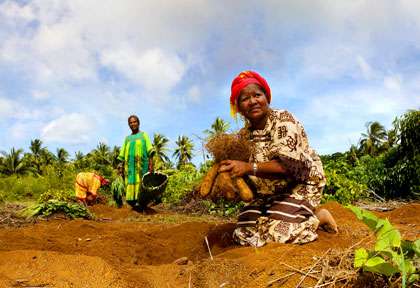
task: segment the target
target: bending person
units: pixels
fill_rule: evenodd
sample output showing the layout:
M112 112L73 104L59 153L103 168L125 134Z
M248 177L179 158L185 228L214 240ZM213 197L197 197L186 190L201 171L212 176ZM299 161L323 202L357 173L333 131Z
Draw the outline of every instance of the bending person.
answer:
M309 145L307 137L303 127L293 115L285 110L271 109L269 105L271 100L271 92L266 80L257 73L252 71L243 71L232 81L230 102L232 114L240 113L245 119L245 127L240 130L240 135L252 141L255 146L249 162L230 160L222 161L218 172L228 171L234 177L248 175L257 193L255 199L241 211L233 237L235 241L242 245L250 245L258 248L268 242L293 243L304 243L312 241L318 237L316 231L319 225L325 225L336 232L337 226L331 214L325 209L314 210L320 203L322 192L326 182L322 165L320 158Z
M150 139L147 133L139 130L140 126L139 118L135 115L131 115L128 119L128 124L132 132L131 135L127 136L121 148L118 158L119 160L123 161L123 172L125 184L125 195L127 203L137 210L141 210L146 207L139 207L139 202L141 183L142 176L147 172L153 170L152 163L152 159L148 157L152 147Z
M85 205L92 205L97 197L97 192L101 186L109 185L109 181L100 175L92 172L81 172L77 174L75 182L75 192L77 200L81 202Z

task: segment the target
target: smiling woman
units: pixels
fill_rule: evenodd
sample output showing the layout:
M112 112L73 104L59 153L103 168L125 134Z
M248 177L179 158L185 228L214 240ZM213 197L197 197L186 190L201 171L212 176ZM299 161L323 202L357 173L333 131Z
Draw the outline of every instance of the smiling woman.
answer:
M251 140L254 145L254 150L248 162L229 160L222 161L218 172L230 172L232 177L248 176L255 189L256 199L243 209L239 216L237 227L234 232L234 239L241 245L261 246L268 242L295 243L306 243L314 240L318 237L316 231L319 225L325 226L336 232L337 228L334 219L326 209L314 210L320 203L322 192L325 185L325 178L321 160L315 151L310 147L303 127L289 111L272 109L269 105L271 101L271 91L266 81L258 73L251 71L244 71L235 78L232 83L230 103L232 114L240 113L245 119L246 125L240 132L241 137Z

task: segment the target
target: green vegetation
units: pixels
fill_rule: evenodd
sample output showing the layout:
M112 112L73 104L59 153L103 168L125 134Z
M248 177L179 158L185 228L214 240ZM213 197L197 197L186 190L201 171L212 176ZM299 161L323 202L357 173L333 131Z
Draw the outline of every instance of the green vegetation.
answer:
M409 111L400 118L396 118L391 129L387 130L378 122L367 122L367 132L363 133L358 147L353 144L347 152L321 156L327 178L327 183L324 193L325 200L336 200L342 203L350 203L358 199L374 195L386 199L396 198L415 199L420 198L420 144L420 110Z
M190 164L180 166L178 170L166 170L162 172L166 173L169 177L168 182L165 192L162 196L162 202L170 204L177 204L181 202L188 194L192 192L195 186L198 185L203 175L191 164Z
M176 142L177 147L172 155L175 156L178 161L177 169L178 167L178 169L183 166L191 162L191 160L193 156L193 144L192 140L188 138L189 137L182 135L184 136L179 136L177 141Z
M390 277L396 275L400 275L402 279L402 287L406 287L407 284L413 283L420 279L420 239L414 241L402 240L399 231L393 227L387 219L381 219L369 212L353 206L349 206L353 213L368 226L371 230L375 232L376 239L376 243L373 250L367 250L364 248L360 248L355 251L354 267L364 269L362 270L375 273Z
M53 199L45 202L40 203L36 204L24 209L20 214L26 218L38 216L42 216L46 217L50 216L55 213L62 213L71 218L72 219L78 218L93 219L94 215L84 206L80 204L63 201Z
M321 156L326 174L327 182L324 192L324 200L334 200L344 203L351 203L364 197L399 198L410 199L419 197L420 193L420 122L420 110L406 112L401 118L396 118L391 129L387 130L379 123L375 121L367 123L365 132L361 134L361 139L358 145L352 145L347 152ZM26 200L44 203L50 200L72 201L74 196L74 178L79 171L95 171L112 181L117 178L117 173L119 146L112 147L100 142L93 150L85 155L78 150L72 159L64 148L57 149L56 153L50 152L38 138L31 141L27 154L23 149L12 148L9 152L2 151L0 155L0 203ZM156 133L153 138L152 154L155 170L165 172L169 177L168 184L162 199L163 203L178 205L193 197L193 192L212 163L203 150L203 162L199 169L190 162L195 152L192 140L185 136L179 136L175 142L176 146L172 151L168 148L170 140L163 135ZM201 200L201 205L216 214L229 215L236 213L241 205L219 201L215 203ZM203 141L212 135L228 131L229 124L220 118L216 119L209 129L203 131L203 137L196 136ZM111 187L101 188L101 193L111 201L117 186L112 191ZM171 163L170 152L176 161Z
M125 187L123 178L120 176L118 176L111 184L111 191L112 195L117 207L121 207L123 204L123 196L125 192Z
M211 138L218 134L227 132L229 128L229 123L226 122L222 119L218 117L214 120L216 121L211 125L211 129L207 129L203 131L207 136L207 138Z
M170 164L169 166L170 160L167 154L169 152L169 148L167 146L169 142L169 139L165 137L165 136L158 133L155 133L153 138L152 149L152 153L154 169L159 170L167 168L170 168Z

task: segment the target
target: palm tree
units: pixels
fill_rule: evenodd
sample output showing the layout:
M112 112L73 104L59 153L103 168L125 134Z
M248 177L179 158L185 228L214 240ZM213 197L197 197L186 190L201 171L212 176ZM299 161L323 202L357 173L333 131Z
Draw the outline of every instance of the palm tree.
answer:
M174 152L173 155L174 156L178 159L178 163L177 168L180 168L181 166L186 164L190 162L193 156L192 152L193 150L193 143L191 139L190 139L186 136L179 136L177 141L176 142L177 147Z
M227 132L227 131L229 128L229 123L225 121L219 117L217 117L214 122L211 126L211 129L208 129L204 130L204 133L208 135L207 137L209 138L218 134Z
M42 149L43 151L42 145L42 141L39 139L35 139L31 141L29 149L32 152L30 156L30 161L34 164L37 174L41 174L42 154Z
M358 160L358 151L357 146L352 144L349 150L349 151L346 152L346 156L347 160L351 165L355 166Z
M86 168L87 164L87 160L85 156L81 151L77 151L76 153L75 151L74 166L78 169L82 169Z
M114 146L111 152L110 151L111 164L113 168L117 168L118 165L120 161L119 162L118 157L120 153L120 147L118 146Z
M56 159L55 155L46 148L42 148L40 152L41 160L42 164L45 166L53 164Z
M63 164L68 162L69 153L63 148L57 148L57 159L59 164Z
M10 149L10 153L5 153L7 152L3 151L1 153L4 157L2 161L1 160L0 172L1 172L7 175L14 175L12 174L21 175L25 174L30 171L31 171L31 167L25 162L23 157L20 155L23 153L23 149L17 149L17 151L14 147Z
M379 153L379 148L384 141L385 141L387 133L383 125L378 122L379 121L376 121L372 122L368 122L366 123L367 133L362 133L362 138L360 141L360 148L363 153L363 154L367 154L373 156L377 155L378 151Z
M75 151L75 161L79 161L83 160L84 156L85 157L83 153L81 151L77 151L76 153Z
M110 147L104 143L100 142L97 146L91 153L92 157L93 157L93 161L99 164L106 165L111 164L111 154Z
M32 154L36 156L40 156L42 148L42 141L39 139L35 139L31 141L29 149L31 150Z
M164 164L170 160L166 153L170 150L167 147L169 140L168 138L161 134L157 133L155 133L153 138L152 149L152 156L154 160L154 166L156 170L157 170L161 169L164 165Z
M216 117L216 118L212 125L210 129L207 129L202 132L206 135L204 138L194 135L195 136L200 140L201 144L201 149L203 158L203 162L205 162L209 157L206 151L205 147L205 143L209 141L209 139L219 134L227 132L229 128L230 124L219 117Z
M384 151L385 150L388 150L398 144L400 140L400 121L398 117L395 117L392 123L393 124L393 128L387 131L386 132L386 142L384 142L382 147Z

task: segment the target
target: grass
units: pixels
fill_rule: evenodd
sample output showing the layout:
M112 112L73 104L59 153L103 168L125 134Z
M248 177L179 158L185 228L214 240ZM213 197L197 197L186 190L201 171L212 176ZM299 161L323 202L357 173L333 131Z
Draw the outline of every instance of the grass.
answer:
M18 177L16 176L0 177L0 203L5 202L24 201L30 199L38 199L44 193L49 190L57 190L66 191L73 190L74 180L74 172L70 170L63 173L62 177L57 176L54 170L48 170L46 174L42 176L30 176Z

